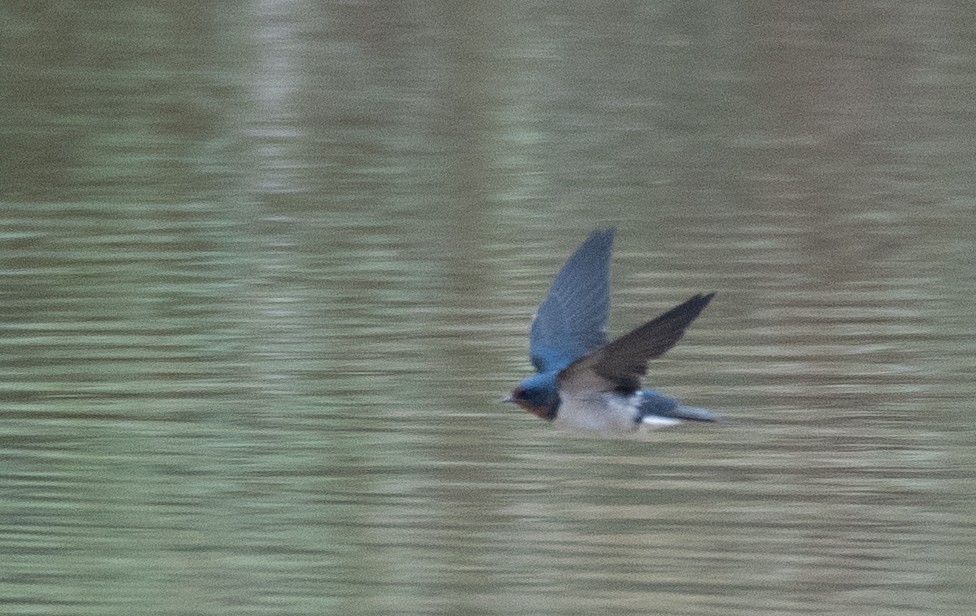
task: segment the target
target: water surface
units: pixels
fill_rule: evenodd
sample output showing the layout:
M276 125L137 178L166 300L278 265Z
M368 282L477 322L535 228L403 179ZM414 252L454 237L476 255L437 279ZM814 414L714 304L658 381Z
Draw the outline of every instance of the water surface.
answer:
M2 376L0 380L0 601L8 614L852 614L969 614L976 552L973 409L974 155L972 16L959 6L928 2L902 7L759 4L615 3L572 6L274 2L208 3L194 8L108 2L82 12L65 3L1 11L5 56L0 201ZM593 227L617 225L611 333L622 333L699 291L718 294L678 347L650 368L655 387L735 420L720 426L682 426L637 442L570 436L498 401L527 371L527 323L560 264Z

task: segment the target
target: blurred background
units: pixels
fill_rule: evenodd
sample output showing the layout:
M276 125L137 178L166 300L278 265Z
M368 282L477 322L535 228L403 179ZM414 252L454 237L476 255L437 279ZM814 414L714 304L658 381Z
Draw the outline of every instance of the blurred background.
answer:
M976 275L976 15L967 3L594 1L590 2L265 1L137 2L8 2L0 6L0 601L4 614L155 615L424 614L971 615L976 554L976 442L973 375ZM728 425L684 425L637 442L570 436L499 400L529 371L526 334L530 317L562 262L594 227L617 226L611 334L621 334L698 291L718 294L678 347L650 367L657 388L735 420Z

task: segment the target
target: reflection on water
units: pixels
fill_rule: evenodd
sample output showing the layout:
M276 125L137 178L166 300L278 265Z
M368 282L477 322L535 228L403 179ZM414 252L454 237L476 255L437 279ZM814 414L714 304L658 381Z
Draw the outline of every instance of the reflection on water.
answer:
M4 367L0 448L0 598L10 614L589 614L967 614L973 571L972 311L972 121L956 112L971 103L962 79L976 59L961 43L967 29L925 5L878 10L854 2L845 16L769 10L714 19L665 4L588 16L567 8L545 16L520 8L436 16L374 3L256 3L252 20L214 4L191 15L112 3L81 16L53 6L46 15L4 9L12 78L7 88L9 126L0 222ZM619 225L611 329L617 334L698 291L719 293L679 347L652 365L653 384L687 401L719 410L732 425L680 427L639 442L569 436L495 401L528 372L526 326L554 271L592 227Z

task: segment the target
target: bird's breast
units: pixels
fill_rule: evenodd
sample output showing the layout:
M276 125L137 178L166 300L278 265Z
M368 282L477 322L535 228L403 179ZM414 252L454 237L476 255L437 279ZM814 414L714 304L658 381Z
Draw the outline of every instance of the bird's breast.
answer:
M635 431L638 427L636 400L635 396L624 396L609 392L593 392L581 395L562 396L562 401L555 419L556 423L569 428L619 433Z

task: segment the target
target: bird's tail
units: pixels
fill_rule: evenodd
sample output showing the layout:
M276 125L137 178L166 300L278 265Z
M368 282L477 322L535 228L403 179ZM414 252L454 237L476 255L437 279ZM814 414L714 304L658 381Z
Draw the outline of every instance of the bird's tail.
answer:
M672 425L681 421L718 422L723 421L717 414L708 409L681 404L677 399L663 395L651 390L645 390L641 394L638 410L641 423L651 426L666 425Z
M704 408L689 406L679 404L665 411L657 411L657 414L670 418L682 420L709 422L717 422L722 420L717 414L710 410Z

